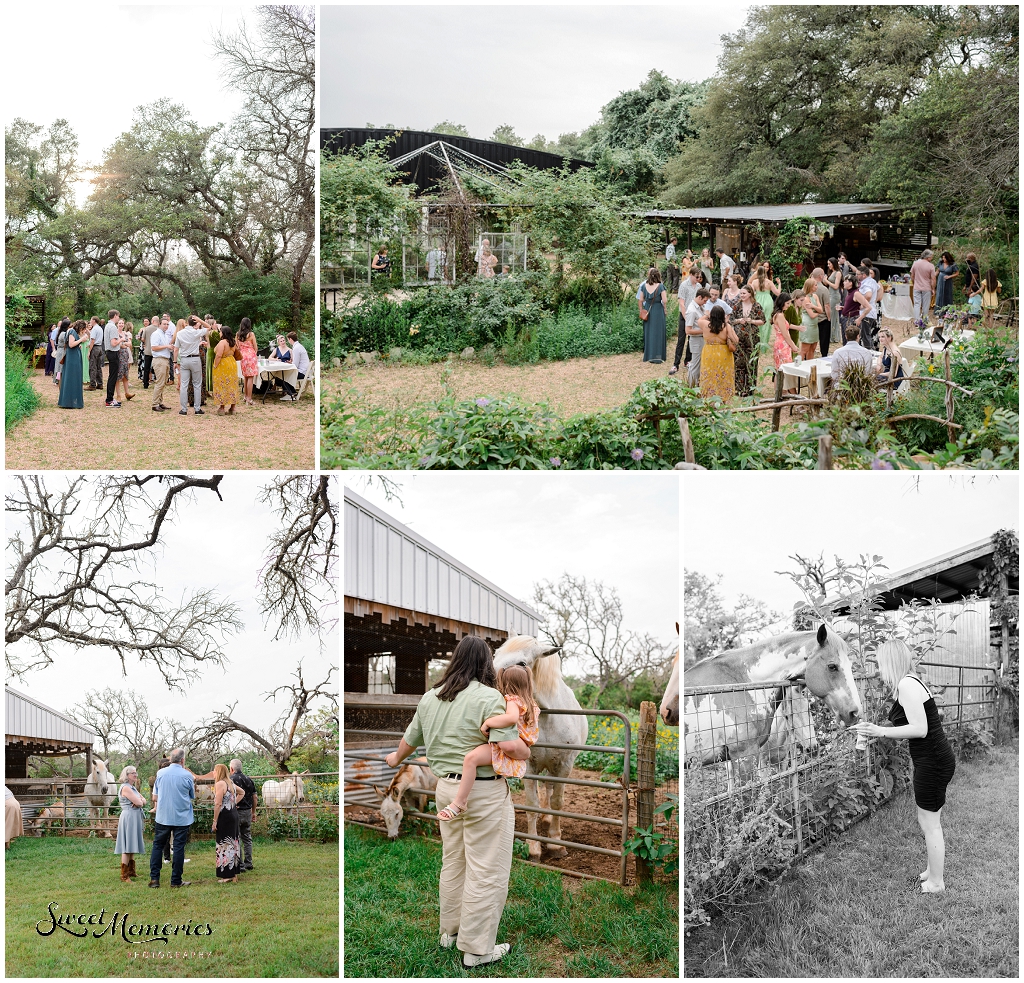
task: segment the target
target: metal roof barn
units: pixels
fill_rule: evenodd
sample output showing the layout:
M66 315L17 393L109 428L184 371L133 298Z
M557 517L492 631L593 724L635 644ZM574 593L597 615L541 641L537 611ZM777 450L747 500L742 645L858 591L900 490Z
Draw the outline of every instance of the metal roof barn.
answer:
M24 694L5 686L5 776L12 778L27 778L27 757L34 756L60 756L84 753L90 758L93 743L97 735L91 729L68 716L47 706Z
M428 688L430 660L446 659L460 639L469 634L480 636L496 649L512 631L535 636L541 617L538 612L346 487L344 491L344 696L346 729L394 731L405 727L419 698ZM398 705L410 708L408 712L393 709Z

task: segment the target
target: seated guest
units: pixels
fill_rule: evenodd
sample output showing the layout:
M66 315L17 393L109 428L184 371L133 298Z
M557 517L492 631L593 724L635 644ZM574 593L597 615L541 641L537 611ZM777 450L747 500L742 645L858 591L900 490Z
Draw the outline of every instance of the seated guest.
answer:
M879 375L879 381L901 380L905 377L902 365L902 358L896 345L891 331L887 327L879 330L878 339L880 348L878 357L874 366Z
M121 881L127 881L137 876L134 856L145 852L143 809L145 801L138 789L140 782L137 770L133 765L127 765L120 776L119 799L121 813L118 821L117 836L113 852L121 854Z
M292 331L287 336L291 344L291 350L292 360L297 370L297 377L300 381L305 378L310 369L310 359L304 347L298 340L297 332ZM282 384L286 394L282 399L295 399L297 390L286 381L282 380Z
M831 357L831 375L834 385L838 385L846 368L851 365L859 363L870 376L874 371L875 352L862 346L858 341L861 333L859 325L851 324L845 330L846 344Z
M276 342L276 346L271 353L271 357L280 361L292 361L292 353L288 347L285 336L277 336Z

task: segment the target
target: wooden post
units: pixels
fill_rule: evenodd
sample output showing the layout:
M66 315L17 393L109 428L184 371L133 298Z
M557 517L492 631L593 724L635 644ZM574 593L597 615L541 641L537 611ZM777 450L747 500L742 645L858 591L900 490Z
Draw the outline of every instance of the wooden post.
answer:
M1000 652L997 681L1001 681L1004 677L1006 667L1008 663L1009 643L1009 628L1008 615L1003 604L1001 605L1000 628ZM997 682L996 698L995 727L996 738L1000 739L1002 727L1002 711L1005 697L1000 683ZM1008 579L1005 572L1000 575L1000 594L1005 599L1008 595Z
M833 466L832 451L832 437L828 435L819 436L818 447L818 457L817 470L831 470Z
M954 421L954 390L951 385L951 376L950 353L948 349L944 353L944 371L946 386L945 404L946 410L947 427L948 439L950 443L955 443L955 436L954 427L951 425Z
M774 400L776 404L780 404L782 400L784 381L784 375L781 368L776 370L775 381L775 391ZM780 428L782 408L780 405L776 405L772 414L772 431L777 432Z
M808 393L810 398L815 398L819 396L818 389L818 378L816 366L811 366L808 384ZM811 416L816 418L820 412L815 404L809 411Z
M654 821L655 757L657 738L656 728L657 722L656 704L645 700L641 705L637 749L637 827L641 829L652 828ZM653 879L653 865L637 857L636 862L637 883L650 883Z
M678 421L684 452L684 462L691 464L695 463L695 456L694 449L687 418L679 416Z

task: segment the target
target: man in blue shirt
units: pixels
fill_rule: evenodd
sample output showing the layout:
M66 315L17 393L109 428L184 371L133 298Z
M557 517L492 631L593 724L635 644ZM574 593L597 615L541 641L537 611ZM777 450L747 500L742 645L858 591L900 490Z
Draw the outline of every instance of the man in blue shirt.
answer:
M162 854L169 837L173 834L173 846L171 888L187 886L192 882L182 882L185 840L193 822L193 802L195 798L195 787L192 773L183 767L184 749L176 748L169 755L171 763L167 768L158 771L153 790L153 798L155 802L155 834L151 855L151 878L148 887L159 888Z

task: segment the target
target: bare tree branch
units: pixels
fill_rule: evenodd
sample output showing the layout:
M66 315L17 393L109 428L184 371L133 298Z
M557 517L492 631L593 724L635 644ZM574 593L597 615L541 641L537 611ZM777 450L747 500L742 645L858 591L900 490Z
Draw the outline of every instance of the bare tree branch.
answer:
M172 603L158 586L137 576L137 571L160 540L162 530L183 503L192 502L198 491L211 491L218 496L222 476L138 476L73 477L61 492L48 489L45 475L17 475L6 498L7 512L23 518L9 538L5 607L5 655L8 672L17 678L52 663L61 642L75 647L110 648L118 655L125 676L129 656L155 665L169 688L179 689L198 678L204 663L223 664L222 637L241 627L238 607L211 591L195 591Z

